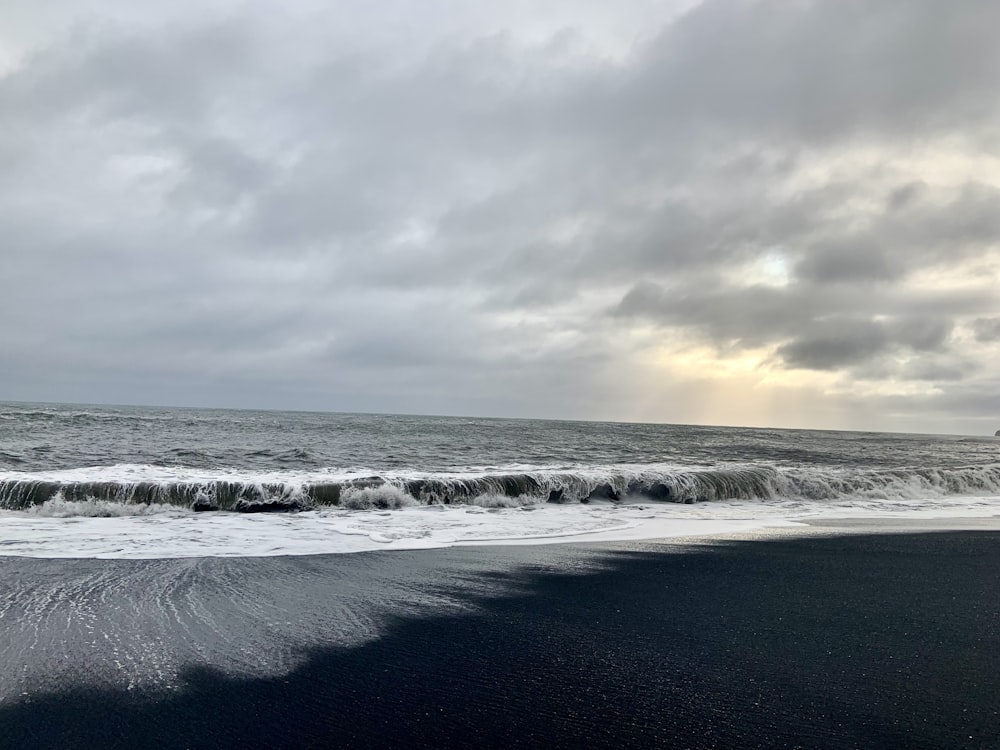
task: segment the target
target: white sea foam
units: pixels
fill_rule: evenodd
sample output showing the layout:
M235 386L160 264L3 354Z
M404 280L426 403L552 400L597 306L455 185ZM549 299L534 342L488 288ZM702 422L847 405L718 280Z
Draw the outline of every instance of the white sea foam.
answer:
M386 485L381 487L349 488L344 491L340 500L340 506L346 509L357 510L382 509L397 509L418 504L413 498L398 488L391 485Z
M61 494L57 495L44 503L24 510L23 515L50 518L61 518L82 517L105 518L162 515L186 515L187 511L172 505L155 503L123 503L105 500L91 499L83 501L66 501Z
M447 472L395 471L378 473L384 484L365 485L376 472L364 467L303 471L210 469L122 464L32 474L12 471L0 472L0 482L44 482L61 488L84 483L117 482L125 486L187 484L211 490L215 481L262 487L261 497L285 501L306 498L309 485L360 482L354 486L344 486L336 505L321 505L309 512L282 514L192 513L189 500L173 505L137 501L126 492L106 499L57 493L45 503L0 512L0 554L45 557L163 557L284 555L353 552L378 549L408 549L469 544L532 544L562 541L601 541L711 534L826 517L964 517L1000 515L997 465L951 469L845 470L807 467L783 470L767 467L680 467L664 464L597 466L478 466ZM618 504L600 500L562 505L545 503L551 488L582 498L604 482L621 493L633 479L651 484L674 477L680 492L707 472L716 472L721 493L741 490L740 482L761 493L688 505L668 502L645 502L633 496ZM424 505L404 490L406 482L425 479L452 487L462 502ZM530 476L536 484L532 495L516 495L502 479L514 475Z
M433 471L406 468L382 470L359 466L312 469L281 469L267 470L226 468L203 468L146 464L122 464L73 468L40 472L0 470L0 481L43 481L63 483L129 482L176 483L198 484L220 481L250 484L310 484L352 481L377 476L390 481L419 479L470 480L489 476L526 474L534 476L573 475L589 482L607 482L623 474L638 478L694 468L675 464L619 464L604 466L565 464L558 465L514 464L479 466L473 465Z
M196 513L171 507L133 515L108 510L115 503L73 503L52 500L28 512L0 513L0 554L37 557L151 558L214 556L273 556L432 548L465 545L606 541L695 536L747 531L760 527L791 526L822 517L979 517L1000 515L1000 497L967 498L957 497L929 501L860 499L832 504L795 500L713 502L696 505L648 504L533 505L520 507L445 506L439 505L359 510L332 508L293 514Z

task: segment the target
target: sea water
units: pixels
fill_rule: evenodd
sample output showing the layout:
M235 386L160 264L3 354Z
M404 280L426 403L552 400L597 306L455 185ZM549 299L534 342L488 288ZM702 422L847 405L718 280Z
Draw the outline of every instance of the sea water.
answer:
M1000 514L1000 441L994 438L645 424L413 416L0 403L0 554L51 557L163 557L304 554L481 544L630 539L705 534L800 523L812 518L860 516L990 516Z

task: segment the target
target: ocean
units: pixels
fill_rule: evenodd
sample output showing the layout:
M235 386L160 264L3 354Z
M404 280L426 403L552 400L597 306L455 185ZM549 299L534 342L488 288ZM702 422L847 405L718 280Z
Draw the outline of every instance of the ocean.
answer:
M520 420L3 403L0 418L0 748L427 747L998 747L1000 690L994 656L1000 652L1000 602L996 595L1000 501L999 440L987 438Z
M758 525L792 525L808 519L865 516L992 516L1000 513L1000 441L995 438L623 423L50 404L1 403L0 408L0 554L45 557L162 557L300 554L451 546L467 544L634 539L745 530Z

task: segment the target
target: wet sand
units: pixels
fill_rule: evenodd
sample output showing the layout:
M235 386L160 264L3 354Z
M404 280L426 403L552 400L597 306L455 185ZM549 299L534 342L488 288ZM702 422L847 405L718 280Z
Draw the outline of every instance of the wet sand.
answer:
M763 532L742 538L586 545L472 548L330 556L177 560L43 560L0 557L0 748L449 747L889 747L994 748L1000 746L1000 524L996 519L949 521L820 522L800 532Z

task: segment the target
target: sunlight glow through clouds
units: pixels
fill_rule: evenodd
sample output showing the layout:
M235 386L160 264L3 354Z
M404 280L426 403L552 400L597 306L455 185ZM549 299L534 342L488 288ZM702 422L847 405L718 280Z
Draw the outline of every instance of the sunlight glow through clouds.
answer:
M186 0L156 7L120 0L53 1L15 6L0 29L0 234L7 244L0 315L19 324L0 328L3 395L17 399L512 416L617 418L947 431L975 430L1000 404L1000 117L997 3L673 0L513 2L487 5L451 0L364 2ZM46 305L38 305L39 278L45 278Z
M787 257L781 250L764 253L760 258L755 259L745 266L728 274L729 281L744 286L762 285L772 287L786 287L790 281L790 265Z

